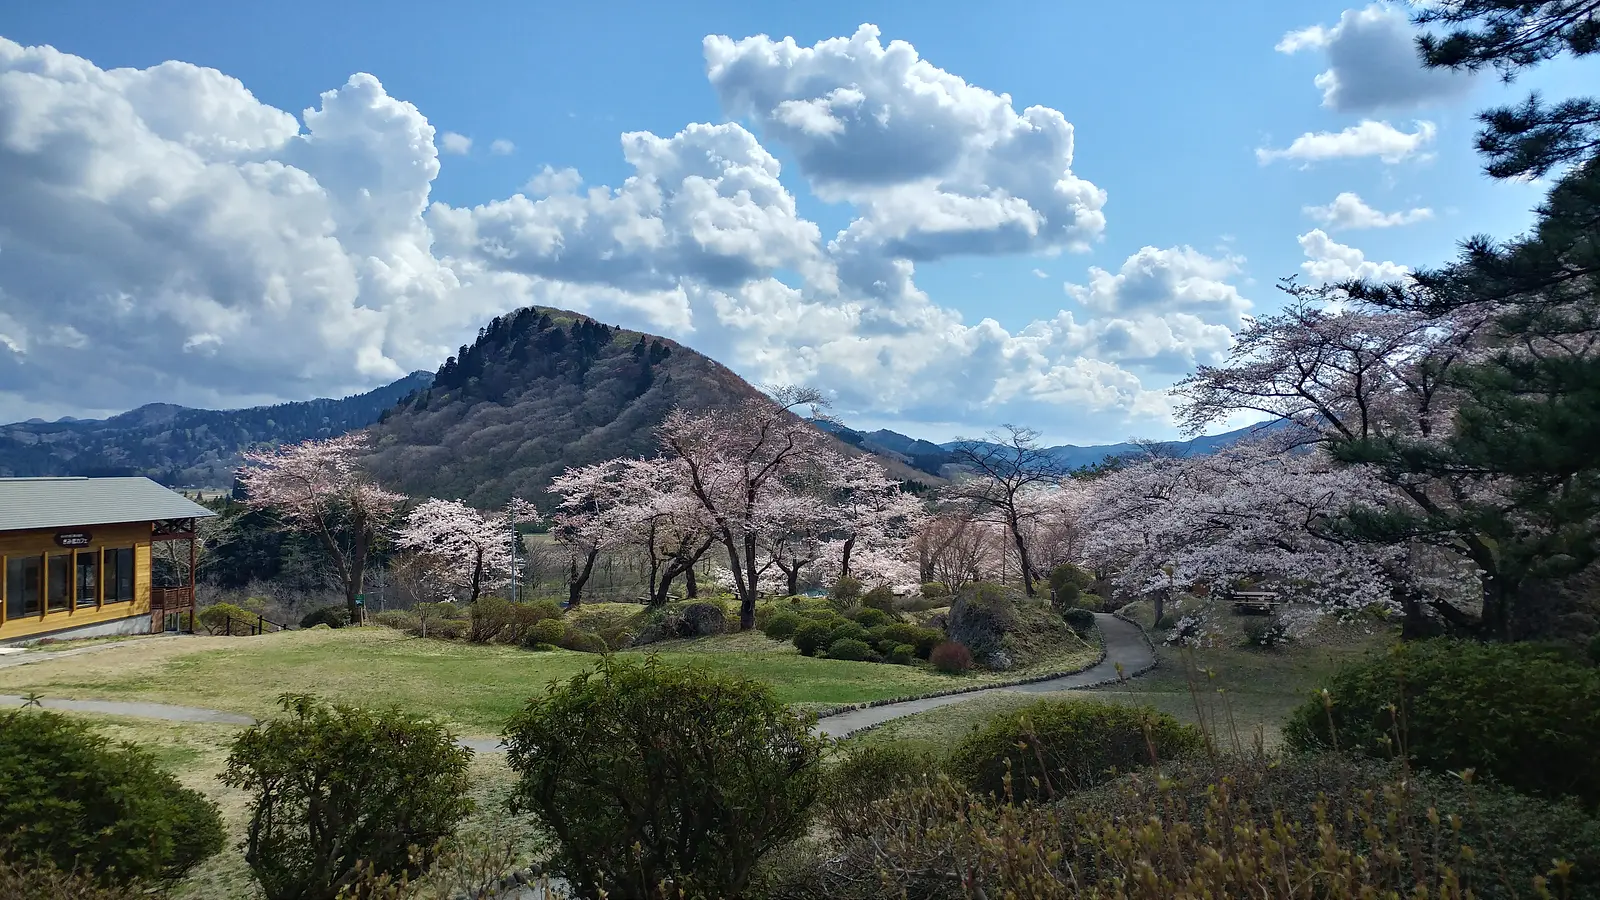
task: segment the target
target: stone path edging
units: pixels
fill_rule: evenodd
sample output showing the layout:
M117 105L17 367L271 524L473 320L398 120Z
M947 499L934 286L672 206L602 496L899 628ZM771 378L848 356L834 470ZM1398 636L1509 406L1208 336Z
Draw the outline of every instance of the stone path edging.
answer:
M967 700L986 692L1040 693L1067 690L1084 690L1116 683L1142 674L1154 668L1157 662L1154 646L1145 630L1129 618L1101 613L1095 615L1102 634L1105 651L1099 663L1074 673L1029 680L1002 686L990 685L970 688L959 692L941 692L922 698L866 704L848 711L819 718L817 730L828 736L841 738L877 727L901 717ZM1117 627L1106 627L1116 621Z

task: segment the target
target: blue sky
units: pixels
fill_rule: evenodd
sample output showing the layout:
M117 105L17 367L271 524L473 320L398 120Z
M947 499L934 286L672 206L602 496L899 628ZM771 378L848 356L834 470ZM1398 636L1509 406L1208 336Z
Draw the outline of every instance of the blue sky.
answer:
M1473 232L1509 237L1525 227L1542 186L1491 182L1472 151L1473 111L1538 88L1561 97L1594 82L1594 65L1557 62L1508 88L1493 79L1423 73L1393 47L1410 33L1393 7L1318 2L890 4L464 4L462 10L421 3L110 4L60 1L0 9L0 127L0 186L24 199L0 214L0 419L104 414L154 400L229 406L370 388L409 368L432 368L489 317L527 302L554 303L683 340L757 381L806 380L834 393L847 420L943 439L1017 420L1074 443L1173 435L1162 390L1195 363L1214 360L1242 315L1274 309L1279 276L1390 275L1443 262ZM172 61L191 65L158 78L123 80L106 72ZM589 188L640 180L643 192L584 199ZM625 157L624 132L661 138ZM908 42L920 62L905 69L890 41ZM793 37L798 64L775 44L741 39ZM1059 143L1061 118L1071 126L1070 164ZM197 72L207 68L238 81L236 90ZM685 133L695 122L738 130Z

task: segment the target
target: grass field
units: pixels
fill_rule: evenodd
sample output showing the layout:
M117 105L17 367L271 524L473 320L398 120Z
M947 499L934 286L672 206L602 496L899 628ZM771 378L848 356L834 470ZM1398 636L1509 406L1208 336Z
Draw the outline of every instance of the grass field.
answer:
M552 681L564 679L594 665L596 656L565 651L533 652L514 647L420 639L383 627L285 632L255 637L201 637L155 642L129 641L91 653L0 669L0 693L24 694L31 691L58 698L154 701L239 712L260 718L273 714L277 696L285 692L305 692L363 705L395 704L432 715L466 735L495 735L508 716ZM1022 671L951 677L920 668L802 657L789 645L748 633L652 645L664 662L697 664L769 682L784 702L814 708L930 692L1053 671L1071 671L1092 663L1099 650L1091 644L1065 650Z
M1325 623L1300 643L1269 651L1229 646L1190 651L1158 646L1159 667L1143 676L1096 690L1030 694L989 694L894 721L849 740L870 744L903 742L940 757L967 733L1000 712L1043 699L1089 699L1147 705L1193 724L1204 718L1209 730L1228 746L1236 738L1248 749L1259 730L1261 740L1268 748L1278 745L1281 725L1290 711L1325 683L1326 678L1343 663L1388 644L1394 638L1388 633L1369 633L1361 627Z

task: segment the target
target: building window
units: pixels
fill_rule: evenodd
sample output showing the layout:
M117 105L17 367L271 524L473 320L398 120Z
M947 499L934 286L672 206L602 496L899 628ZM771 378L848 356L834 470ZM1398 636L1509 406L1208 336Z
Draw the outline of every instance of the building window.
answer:
M49 554L47 573L47 611L54 612L69 609L71 597L71 583L72 553L67 553Z
M105 557L104 565L105 603L131 601L134 597L134 552L132 548L109 548L104 551Z
M98 605L99 597L100 551L81 551L76 554L76 602L78 607L92 607Z
M15 618L41 614L40 593L41 559L38 555L9 557L6 562L6 582L7 618Z

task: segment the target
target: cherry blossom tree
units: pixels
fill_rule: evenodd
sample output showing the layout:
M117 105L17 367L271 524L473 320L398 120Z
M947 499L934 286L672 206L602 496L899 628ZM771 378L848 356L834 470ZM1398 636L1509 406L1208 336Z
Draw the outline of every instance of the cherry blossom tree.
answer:
M1005 539L998 527L980 518L972 506L960 503L946 503L921 520L911 542L919 564L919 581L943 583L951 592L956 592L970 582L986 578L999 569L998 557L1003 555Z
M556 541L568 549L568 606L577 606L581 601L582 593L601 552L620 546L628 536L632 513L628 506L631 498L626 478L628 459L614 459L584 467L570 468L553 479L549 491L562 497L551 519L553 526L551 532Z
M953 454L952 464L966 471L946 493L947 498L964 502L989 520L1004 526L1011 539L1018 562L1025 592L1029 597L1036 594L1035 573L1027 542L1030 518L1037 508L1028 501L1028 494L1042 487L1055 484L1066 474L1064 468L1039 442L1039 433L1033 429L1006 424L1001 432L992 432L982 440L962 439Z
M726 552L740 606L741 630L753 628L762 564L762 536L769 523L764 517L775 508L768 501L785 490L786 481L815 481L833 455L823 434L794 412L804 407L819 416L827 401L818 391L789 386L775 390L772 397L750 398L732 409L696 414L680 409L670 414L659 430L664 451L682 470L688 491L701 504L711 524L711 530Z
M405 498L400 494L382 488L359 466L358 459L367 447L367 437L360 432L324 440L311 440L266 451L245 452L246 468L238 475L249 506L274 510L286 526L313 534L322 543L342 588L353 620L358 619L369 552L377 538L389 528Z
M396 545L433 559L445 585L467 591L469 602L475 602L484 591L502 586L511 580L516 562L517 525L537 522L540 518L531 503L514 497L504 510L488 515L457 500L427 499L411 510L396 536Z
M902 490L898 481L890 477L876 459L868 455L841 459L831 466L827 478L827 486L831 493L832 547L837 553L836 577L858 577L852 565L857 550L890 551L903 556L909 553L907 542L918 528L924 516L923 503L916 497Z

